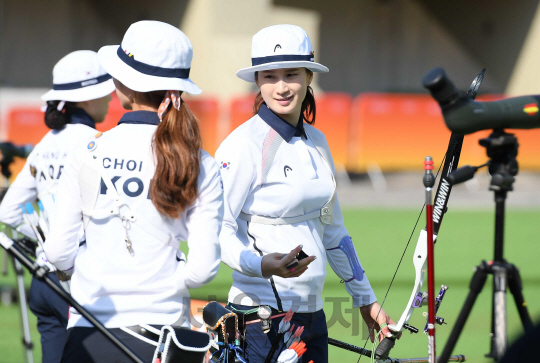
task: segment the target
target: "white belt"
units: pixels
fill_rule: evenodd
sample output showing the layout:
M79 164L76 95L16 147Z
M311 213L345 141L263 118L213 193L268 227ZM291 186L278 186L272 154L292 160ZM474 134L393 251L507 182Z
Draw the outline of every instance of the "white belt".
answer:
M298 223L306 221L313 219L320 218L324 224L331 224L332 215L330 209L326 206L321 209L304 215L292 217L285 217L281 218L277 217L269 217L254 215L247 214L241 211L238 218L248 222L261 224L272 225L285 225Z

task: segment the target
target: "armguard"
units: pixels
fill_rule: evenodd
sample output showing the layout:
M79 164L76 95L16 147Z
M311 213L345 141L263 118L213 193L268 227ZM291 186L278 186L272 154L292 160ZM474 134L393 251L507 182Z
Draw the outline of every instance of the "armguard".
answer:
M362 281L364 277L364 271L361 265L359 260L355 249L350 236L345 236L339 243L338 247L332 248L327 250L327 254L330 259L334 260L332 251L341 250L346 257L348 261L352 273L352 277L347 279L345 276L339 276L344 279L344 282L348 282L354 279L358 281ZM335 256L340 261L343 257L341 256Z

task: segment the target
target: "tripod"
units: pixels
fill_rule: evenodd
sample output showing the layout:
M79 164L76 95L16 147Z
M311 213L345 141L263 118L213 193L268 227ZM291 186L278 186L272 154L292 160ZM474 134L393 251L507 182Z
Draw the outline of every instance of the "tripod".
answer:
M493 358L497 361L503 357L508 345L507 331L506 298L506 291L508 287L513 296L521 321L526 332L532 331L533 325L522 292L522 284L518 268L504 259L503 253L504 241L505 203L508 191L513 191L513 183L518 172L518 164L516 160L518 148L517 138L501 129L495 131L488 137L479 141L480 145L487 149L487 154L490 159L488 163L491 180L489 189L495 192L495 226L494 259L489 262L483 261L476 268L469 287L470 290L449 338L441 355L439 362L447 362L453 349L456 344L477 297L482 290L489 274L493 275L492 315L491 328L491 351L485 356ZM467 166L456 170L454 178L450 178L454 184L471 179L480 167L473 167Z

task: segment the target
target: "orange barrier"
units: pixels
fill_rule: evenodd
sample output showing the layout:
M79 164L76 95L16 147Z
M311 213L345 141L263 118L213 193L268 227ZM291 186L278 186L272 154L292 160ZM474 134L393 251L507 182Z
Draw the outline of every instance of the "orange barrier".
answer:
M16 144L37 144L50 129L44 124L44 114L39 107L18 107L11 109L8 113L8 118L6 135L6 139Z
M353 102L350 125L348 171L363 172L376 165L385 171L419 169L425 156L430 155L439 163L447 149L450 133L445 124L438 104L428 94L386 94L366 93L358 96ZM520 145L518 160L522 169L540 169L540 162L537 157L540 153L540 130L507 130L516 134ZM465 136L459 165L469 164L478 165L487 161L486 150L478 144L478 140L488 136L491 131L486 130ZM503 98L499 95L484 95L477 99L481 101L491 101Z
M350 161L347 166L350 171L361 172L365 171L373 165L377 165L385 171L409 169L421 168L425 155L431 155L435 158L440 155L444 155L448 144L450 133L444 124L439 106L429 95L413 94L380 94L366 93L359 96L354 100L350 128Z
M218 130L220 114L218 99L210 98L198 98L196 99L191 99L186 101L186 103L190 108L199 121L199 127L203 144L203 149L213 156L219 145L218 134Z
M233 131L239 126L254 116L253 111L254 100L256 95L254 94L233 98L230 103L229 116L229 126L226 135L229 135Z
M32 107L18 107L11 109L8 113L8 117L6 139L17 144L26 144L24 143L36 144L41 140L50 129L44 124L44 114L38 106ZM201 135L203 140L203 148L208 151L213 153L217 147L216 131L219 118L219 107L217 99L195 99L186 101L189 106L200 122ZM103 132L107 131L116 126L124 113L129 112L122 107L118 98L115 93L111 93L112 99L110 103L108 112L103 122L96 124L96 129Z
M36 144L51 130L44 124L44 114L39 107L35 106L33 107L20 107L12 108L8 113L8 117L6 139L16 144ZM112 100L109 105L109 111L103 122L96 125L99 131L106 131L117 125L118 121L126 111L122 108L116 94L112 93Z
M349 128L351 116L351 110L352 98L349 94L343 93L327 93L320 96L316 96L316 121L314 126L325 134L327 140L331 151L334 162L337 168L343 168L348 164L349 154Z

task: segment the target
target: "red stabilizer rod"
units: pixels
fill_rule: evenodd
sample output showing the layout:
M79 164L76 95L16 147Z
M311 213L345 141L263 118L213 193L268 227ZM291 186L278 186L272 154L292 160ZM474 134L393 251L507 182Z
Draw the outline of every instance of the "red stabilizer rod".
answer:
M429 156L425 158L424 165L425 174L423 180L426 191L426 218L427 246L428 256L427 260L428 280L428 320L429 348L428 357L430 363L436 363L435 338L435 294L434 263L433 218L433 201L432 195L435 179L432 173L433 165L433 159Z

